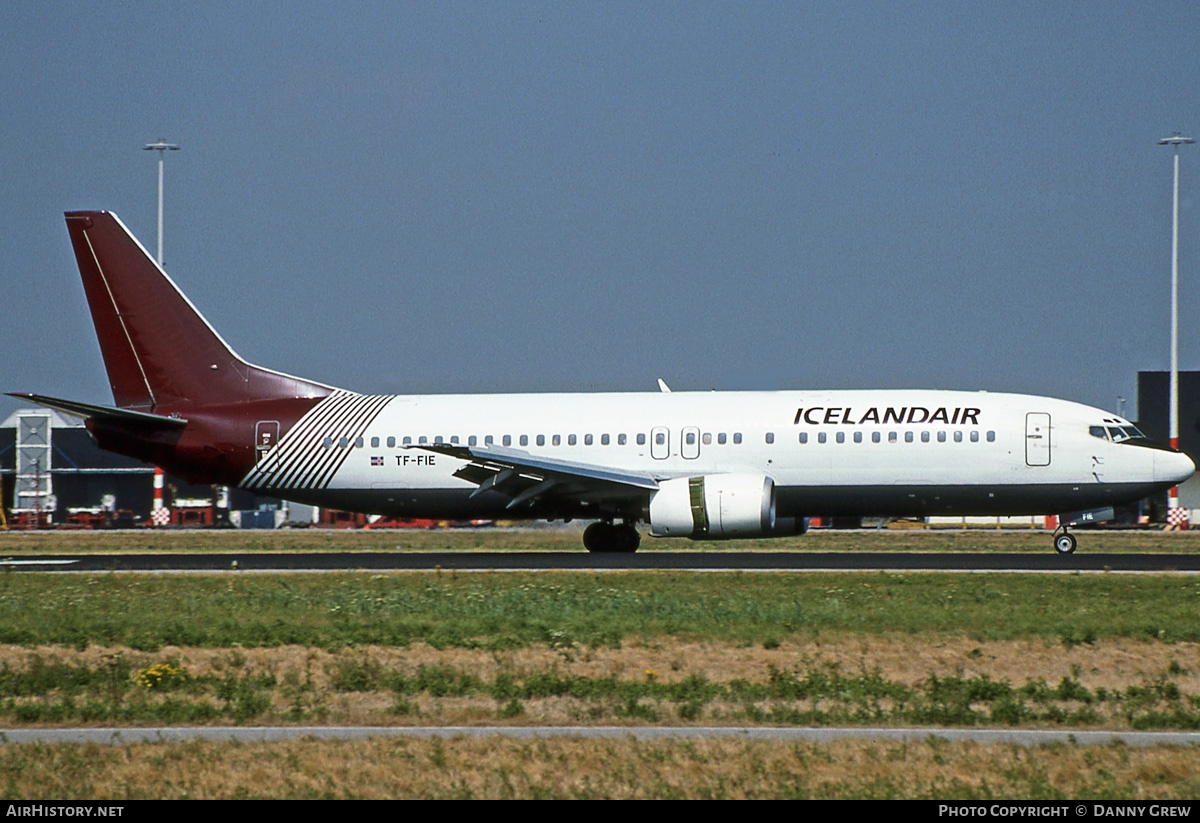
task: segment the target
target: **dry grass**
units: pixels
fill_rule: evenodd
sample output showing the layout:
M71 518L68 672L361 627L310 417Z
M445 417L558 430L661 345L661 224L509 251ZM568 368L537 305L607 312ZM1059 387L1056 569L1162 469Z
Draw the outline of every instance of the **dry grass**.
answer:
M717 683L741 680L754 684L767 684L775 671L839 670L848 675L874 671L886 681L914 687L932 677L988 678L1018 686L1040 680L1052 686L1068 677L1090 690L1124 691L1174 672L1170 679L1184 695L1200 695L1200 645L1117 639L1070 647L1038 640L978 642L966 638L850 637L782 642L775 648L663 638L611 648L530 646L513 650L437 649L420 643L406 648L372 646L335 651L295 647L224 649L168 647L150 654L126 648L94 647L79 651L57 647L0 646L0 664L15 672L55 662L98 669L119 656L135 671L169 660L193 678L270 675L275 685L268 690L272 709L257 721L374 725L409 724L476 724L497 722L501 703L484 691L462 695L413 694L408 714L395 714L396 697L383 686L358 691L338 689L334 679L352 665L415 677L423 668L446 667L490 683L503 673L519 679L545 671L573 677L641 682L676 683L693 676ZM523 700L523 712L503 722L536 725L646 723L648 718L623 716L609 704L585 697L547 696ZM705 723L745 723L740 707L715 700L694 720ZM1128 728L1117 703L1096 705L1102 719L1093 728ZM659 712L660 722L679 723L677 711L668 704ZM144 696L144 691L130 680L124 700ZM52 701L53 693L17 700Z
M145 798L676 798L1075 798L1186 799L1200 794L1200 749L1176 747L1151 748L1052 746L1029 749L1007 745L954 744L935 739L919 743L840 741L828 744L717 740L647 742L558 738L534 741L459 738L433 739L378 738L361 741L304 740L273 744L208 743L57 746L20 745L0 748L0 774L5 774L5 797L117 800Z

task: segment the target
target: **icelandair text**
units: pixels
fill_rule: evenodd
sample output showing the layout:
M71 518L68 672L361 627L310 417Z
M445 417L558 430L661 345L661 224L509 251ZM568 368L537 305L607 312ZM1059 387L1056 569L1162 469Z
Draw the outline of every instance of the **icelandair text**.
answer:
M918 406L906 407L871 407L858 414L852 407L821 407L797 408L794 424L806 423L812 425L826 424L861 425L870 423L879 424L922 424L943 423L949 425L979 425L978 417L981 412L980 408L960 407L951 408L941 407L933 409Z

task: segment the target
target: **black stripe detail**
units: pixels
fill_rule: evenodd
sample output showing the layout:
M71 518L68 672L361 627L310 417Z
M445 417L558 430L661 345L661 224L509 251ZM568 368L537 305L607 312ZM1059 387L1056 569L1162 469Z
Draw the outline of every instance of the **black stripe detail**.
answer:
M300 419L297 423L245 478L241 486L254 489L325 489L354 447L338 448L337 443L343 436L353 444L366 430L391 400L392 396L368 396L339 391L324 399ZM323 444L326 437L332 438L334 445L327 448Z

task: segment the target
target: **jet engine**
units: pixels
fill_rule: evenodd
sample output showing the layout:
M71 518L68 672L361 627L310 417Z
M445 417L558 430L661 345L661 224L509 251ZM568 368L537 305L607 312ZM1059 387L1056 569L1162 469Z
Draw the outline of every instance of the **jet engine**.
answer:
M805 518L776 518L776 498L774 482L769 476L757 474L719 474L664 480L650 498L649 515L652 535L660 537L674 536L708 540L796 535L805 532Z

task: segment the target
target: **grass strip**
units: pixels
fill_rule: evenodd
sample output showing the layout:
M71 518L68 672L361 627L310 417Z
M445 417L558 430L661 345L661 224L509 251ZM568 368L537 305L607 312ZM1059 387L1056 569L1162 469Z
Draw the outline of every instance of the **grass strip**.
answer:
M770 664L753 678L716 679L685 670L668 679L649 669L641 676L589 676L572 672L566 664L535 668L502 667L491 676L448 664L388 666L366 652L337 656L315 674L309 657L303 671L250 668L244 655L232 654L202 670L190 671L181 654L147 665L124 653L106 655L100 664L32 654L20 664L0 663L0 718L19 724L200 724L222 722L336 722L368 711L371 724L443 719L449 711L456 723L513 720L541 724L567 716L574 722L765 724L788 726L895 725L1086 727L1200 730L1200 694L1187 694L1190 672L1172 660L1165 670L1123 687L1089 686L1075 675L1061 677L1054 686L1039 677L1019 685L984 674L930 674L911 684L887 675L879 667L847 673L839 664L807 662L792 666ZM352 698L367 709L350 710Z
M302 645L333 649L350 644L403 646L420 640L437 647L514 648L531 644L617 646L631 637L662 636L756 643L831 633L955 634L983 640L1028 637L1050 638L1068 646L1113 636L1169 642L1200 640L1200 579L1190 575L973 575L862 573L755 574L623 573L422 573L257 575L0 574L0 643L27 645L123 645L150 651L167 645L212 647Z

